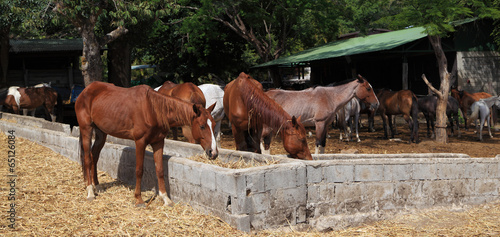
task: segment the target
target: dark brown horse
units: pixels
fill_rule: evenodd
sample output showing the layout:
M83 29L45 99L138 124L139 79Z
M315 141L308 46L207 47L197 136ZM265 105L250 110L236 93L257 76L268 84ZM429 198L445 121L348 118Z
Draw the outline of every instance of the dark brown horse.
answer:
M213 135L213 126L214 122L209 111L200 105L185 102L176 98L165 96L144 85L130 88L121 88L108 83L100 82L93 82L82 91L75 103L75 111L80 129L81 161L88 194L87 199L92 201L95 197L94 188L98 183L96 165L98 161L100 152L104 145L108 134L120 138L134 140L136 145L136 185L135 190L136 206L143 206L144 202L141 196L141 183L145 150L147 145L152 144L160 197L164 200L166 205L172 204L166 193L164 178L163 161L163 149L165 137L171 127L191 125L193 138L201 145L210 159L216 159L218 152ZM92 131L95 131L95 141L91 149Z
M483 99L488 98L492 96L491 94L485 92L469 93L468 92L463 90L451 89L451 96L453 97L459 102L462 113L464 120L464 125L466 130L468 130L467 116L469 113L470 108L473 103L481 99Z
M372 108L376 108L379 102L369 82L358 74L358 78L346 80L338 83L333 86L319 86L299 91L277 90L266 91L266 95L277 102L287 112L291 115L298 117L300 116L304 125L308 127L315 127L316 131L316 154L320 153L324 153L324 148L326 144L326 138L328 126L334 121L336 112L346 104L350 100L355 97L370 104ZM265 137L264 145L267 149L268 138Z
M380 101L380 105L378 111L380 114L383 121L384 135L387 140L388 138L389 128L391 131L391 138L394 138L395 131L394 127L392 123L392 115L397 115L402 114L404 118L408 124L411 132L410 139L410 143L412 142L419 143L418 129L419 125L418 120L418 99L412 91L408 90L393 91L386 89L382 89L376 94Z
M307 144L304 126L300 123L300 118L292 117L274 101L264 94L261 84L250 76L242 72L237 79L230 82L225 88L223 101L225 113L231 124L232 131L236 144L236 149L261 153L260 143L262 132L265 127L271 129L274 134L280 134L282 139L284 148L292 157L302 159L313 160Z
M3 103L7 108L13 110L15 114L20 114L21 110L33 111L39 107L43 106L46 115L46 119L54 121L56 120L55 110L55 106L58 105L58 94L53 88L42 86L44 87L32 87L26 88L14 86L9 88L7 95Z
M159 93L181 99L181 100L192 103L201 105L206 108L206 101L203 92L194 84L190 82L179 84L170 81L166 81L161 87L155 88ZM182 129L183 136L187 138L190 143L195 143L191 135L190 126L183 126ZM177 132L177 128L171 128L173 133L173 139L176 140L178 139Z

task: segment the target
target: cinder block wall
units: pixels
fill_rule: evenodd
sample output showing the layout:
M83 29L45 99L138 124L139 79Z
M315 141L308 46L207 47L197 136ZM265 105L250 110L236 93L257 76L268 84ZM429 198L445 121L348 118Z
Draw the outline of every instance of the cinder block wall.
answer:
M279 156L267 156L251 153L221 149L219 158L224 160L243 159L278 159L280 164L242 169L229 169L197 162L183 158L204 152L199 145L166 140L164 156L167 185L171 198L176 202L181 201L188 203L201 211L218 216L231 225L243 231L259 230L289 225L303 224L322 230L331 228L335 229L342 225L353 225L368 220L376 219L382 212L393 212L408 208L420 208L438 205L467 204L476 204L498 199L500 190L500 154L493 158L471 158L463 154L421 154L357 155L335 154L314 156L315 161L302 161ZM17 136L26 138L47 146L73 160L79 162L78 128L71 130L63 124L55 124L28 117L4 114L0 123L1 130L5 132L10 129L15 129ZM106 144L101 154L98 167L112 176L130 184L135 184L135 151L133 142L108 137L114 144ZM152 153L146 152L143 185L147 190L157 186ZM83 192L81 201L85 201Z

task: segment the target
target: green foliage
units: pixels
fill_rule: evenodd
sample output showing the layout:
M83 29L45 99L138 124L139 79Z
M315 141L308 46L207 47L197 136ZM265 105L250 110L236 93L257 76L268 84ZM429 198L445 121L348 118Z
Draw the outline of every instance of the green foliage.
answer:
M487 18L496 19L500 18L500 11L498 7L498 0L479 0L444 0L440 1L426 0L405 0L400 2L402 9L400 13L394 16L388 17L385 19L391 21L391 28L398 29L411 26L424 26L430 35L446 36L450 32L454 32L454 25L448 23L473 17L482 18Z

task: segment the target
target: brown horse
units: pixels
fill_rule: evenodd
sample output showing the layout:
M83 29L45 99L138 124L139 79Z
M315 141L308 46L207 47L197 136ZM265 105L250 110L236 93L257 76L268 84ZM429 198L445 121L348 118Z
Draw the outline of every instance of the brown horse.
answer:
M262 85L250 76L242 72L237 79L230 82L225 88L223 101L225 113L230 122L237 150L245 150L260 153L260 140L264 126L272 129L274 133L280 134L282 139L284 148L292 157L302 159L313 160L306 141L305 128L301 123L299 118L292 117L275 102L265 95L262 89Z
M387 140L388 138L389 128L391 131L391 138L394 138L395 131L394 127L392 123L392 115L397 115L402 114L404 118L408 124L411 131L410 139L410 143L412 142L419 143L418 129L419 125L418 120L418 99L412 91L408 90L401 90L396 92L386 89L382 89L376 94L380 101L380 105L378 111L380 114L383 121L384 135ZM388 122L389 126L386 126Z
M206 101L203 92L194 84L190 82L179 84L170 81L166 81L163 85L155 89L160 93L169 96L175 97L187 102L203 105L201 106L206 107ZM187 138L190 143L194 143L193 139L190 135L191 133L190 126L183 126L182 129L183 136ZM178 140L177 132L177 128L173 128L172 131L174 140Z
M47 87L43 87L31 88L33 87L26 88L14 86L9 88L7 95L3 103L7 108L13 110L15 114L20 114L20 111L23 110L33 111L39 107L43 107L45 109L46 119L54 121L56 120L55 110L55 106L58 105L58 94L53 88Z
M372 108L376 108L379 102L369 82L358 74L358 78L342 81L333 86L319 86L299 91L277 90L272 90L265 92L268 96L282 106L285 111L294 116L301 116L304 126L315 127L316 131L316 154L320 153L324 153L324 148L326 144L326 138L328 126L335 120L336 112L346 104L350 100L355 97L370 104ZM267 149L270 137L264 134L264 147Z
M464 120L464 125L466 130L468 130L467 116L471 106L473 103L482 99L488 98L492 96L491 94L485 92L469 93L468 92L463 90L451 89L451 96L453 97L459 102L462 113Z
M148 144L152 145L160 196L167 205L172 205L171 201L167 196L165 187L163 165L163 149L165 137L171 127L191 125L193 138L201 145L210 159L216 159L218 152L213 135L213 121L210 111L199 105L185 102L176 98L165 96L144 85L130 88L121 88L108 83L100 82L93 82L82 91L75 103L75 110L80 130L80 141L82 166L88 194L87 199L92 201L95 197L94 188L98 183L96 165L98 161L100 152L104 145L108 134L120 138L134 140L136 145L136 185L135 190L136 206L143 206L144 202L141 196L141 183L145 150ZM95 131L95 141L91 150L92 131Z

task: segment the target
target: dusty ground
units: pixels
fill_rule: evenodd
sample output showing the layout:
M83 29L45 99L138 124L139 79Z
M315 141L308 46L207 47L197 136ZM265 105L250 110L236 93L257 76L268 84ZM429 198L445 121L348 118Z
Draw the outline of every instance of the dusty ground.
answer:
M487 127L483 131L483 140L481 143L472 129L466 132L462 125L460 129L461 133L461 137L450 137L448 144L441 144L426 136L427 130L425 120L420 120L419 136L421 141L419 144L409 143L409 129L402 117L397 117L397 130L399 134L394 136L397 139L391 140L383 139L382 121L378 115L375 119L375 126L376 132L368 132L367 125L368 125L366 117L362 117L362 127L359 131L361 142L350 141L352 142L339 141L339 129L330 127L326 144L325 153L340 153L342 152L366 154L375 154L414 153L461 153L470 155L472 157L494 157L500 153L500 125L498 124L492 131L494 138L490 138L487 132ZM222 127L223 134L221 144L221 148L231 149L235 149L235 143L226 121ZM271 144L271 154L287 154L278 136ZM308 138L309 148L313 154L315 150L315 131L310 127L305 129L313 135Z

